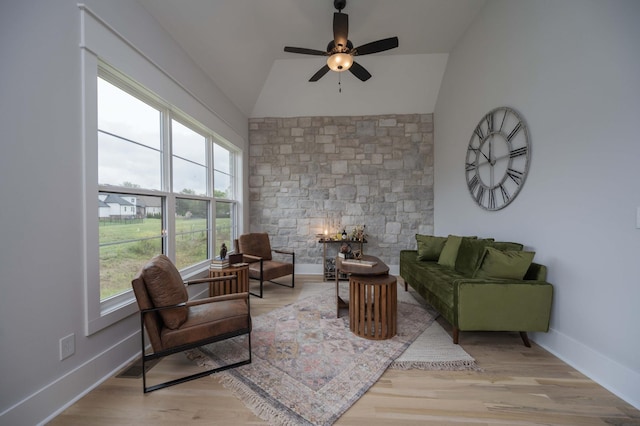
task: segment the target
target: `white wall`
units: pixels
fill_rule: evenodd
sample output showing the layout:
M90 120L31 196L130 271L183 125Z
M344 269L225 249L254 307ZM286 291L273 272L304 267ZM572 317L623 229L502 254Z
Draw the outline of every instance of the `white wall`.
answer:
M80 37L80 11L75 0L33 0L25 2L1 2L0 7L0 156L0 300L0 424L31 425L40 422L82 392L110 374L139 351L138 318L133 316L89 337L84 336L83 250L82 181ZM89 0L87 4L119 32L200 98L201 102L229 126L225 131L234 143L247 144L247 120L182 52L177 45L135 2L123 0L106 2ZM59 339L71 333L75 334L76 353L63 361L59 360Z
M345 116L395 114L433 113L447 59L449 54L395 55L381 55L356 57L358 63L367 69L373 76L364 83L348 72L336 73L331 71L316 82L308 82L309 78L327 62L324 57L314 57L307 59L291 59L275 61L268 76L252 112L251 117ZM342 89L339 93L339 82Z
M560 0L490 0L450 55L435 111L435 233L475 234L522 242L536 253L535 260L548 266L548 279L555 287L550 333L536 333L532 339L640 409L640 308L640 229L636 229L636 209L640 204L640 144L638 140L638 121L640 117L640 1ZM529 124L532 146L532 159L529 177L517 199L503 211L487 212L474 205L466 187L463 165L466 148L474 128L485 113L502 104L518 109Z

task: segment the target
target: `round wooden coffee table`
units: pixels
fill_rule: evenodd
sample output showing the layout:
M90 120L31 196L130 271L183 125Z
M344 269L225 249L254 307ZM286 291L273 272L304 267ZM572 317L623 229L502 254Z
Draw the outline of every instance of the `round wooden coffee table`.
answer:
M340 309L346 309L349 305L340 297L339 290L339 278L341 274L351 275L350 274L374 276L375 275L388 275L389 267L377 257L369 255L364 255L361 260L369 263L365 265L360 264L356 261L349 259L349 260L336 257L335 281L336 289L336 317L340 317Z
M349 278L350 295L349 300L349 308L350 328L353 333L361 337L373 340L381 340L390 338L396 335L397 317L397 281L394 275L358 275L352 274Z

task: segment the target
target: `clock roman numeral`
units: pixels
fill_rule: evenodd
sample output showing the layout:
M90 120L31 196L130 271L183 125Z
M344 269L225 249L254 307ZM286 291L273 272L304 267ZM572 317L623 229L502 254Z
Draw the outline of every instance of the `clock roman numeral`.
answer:
M502 196L503 202L506 203L509 201L510 197L510 195L508 191L503 184L500 184L499 186Z
M490 113L485 116L485 120L487 124L487 132L489 133L493 132L494 120L493 114Z
M507 175L518 185L522 184L523 175L524 177L523 173L513 169L509 168L507 171Z
M474 171L476 167L476 163L474 162L470 163L466 163L465 166L465 171L468 172Z
M510 154L510 158L515 158L519 156L522 156L527 154L528 148L525 146L511 151Z
M489 190L488 195L488 206L486 206L490 209L495 209L496 206L495 191L498 188L493 188Z
M521 129L522 127L522 123L520 120L511 132L507 137L507 141L509 141L510 142L517 134Z
M483 205L484 203L485 187L480 185L476 194L476 199L477 203Z
M479 180L478 175L474 175L468 183L469 191L470 189L471 193L474 193L479 184Z
M484 138L484 135L482 130L479 124L475 129L474 132L479 138L481 142Z

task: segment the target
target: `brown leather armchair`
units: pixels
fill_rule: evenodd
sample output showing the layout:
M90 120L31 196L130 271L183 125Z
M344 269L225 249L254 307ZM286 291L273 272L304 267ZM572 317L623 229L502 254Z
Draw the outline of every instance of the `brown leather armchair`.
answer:
M240 236L236 241L236 253L241 253L243 256L243 261L249 263L249 278L259 280L259 286L260 290L259 294L249 293L255 296L263 298L263 285L264 281L293 288L295 284L295 253L289 250L275 249L272 250L269 237L267 233L248 233ZM291 274L291 285L280 283L272 280ZM291 262L280 261L273 258L271 253L277 253L286 258L290 256Z
M142 350L143 389L145 393L191 380L242 365L251 363L251 323L249 296L247 292L188 301L187 285L218 281L237 280L236 276L197 279L184 282L170 259L164 255L157 255L141 269L132 281L132 285L140 311L140 318ZM248 335L248 358L237 362L155 385L147 387L146 366L147 361L244 334ZM146 354L144 333L145 327L153 350L153 353Z

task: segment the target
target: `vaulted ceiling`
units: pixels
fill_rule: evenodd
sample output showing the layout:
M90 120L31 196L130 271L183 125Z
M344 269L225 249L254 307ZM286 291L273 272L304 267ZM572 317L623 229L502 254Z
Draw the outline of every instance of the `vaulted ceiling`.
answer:
M260 94L271 69L277 60L318 60L301 79L308 80L325 62L324 58L283 52L284 45L325 50L328 42L333 39L332 26L334 7L333 0L137 0L148 11L245 115L249 116ZM375 54L376 56L448 53L485 4L486 0L348 0L343 12L349 14L349 39L357 46L373 41L394 36L399 37L399 48Z

